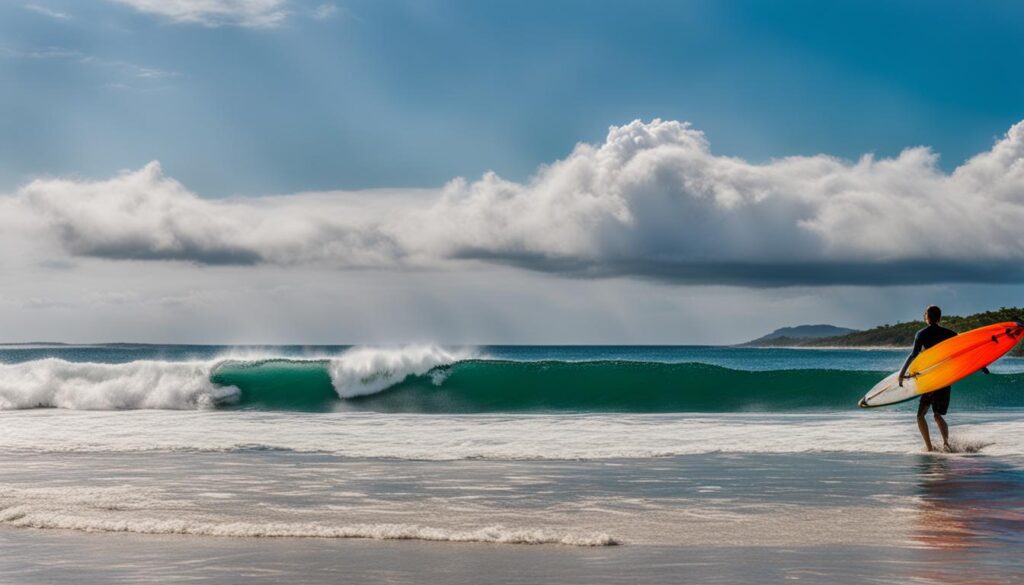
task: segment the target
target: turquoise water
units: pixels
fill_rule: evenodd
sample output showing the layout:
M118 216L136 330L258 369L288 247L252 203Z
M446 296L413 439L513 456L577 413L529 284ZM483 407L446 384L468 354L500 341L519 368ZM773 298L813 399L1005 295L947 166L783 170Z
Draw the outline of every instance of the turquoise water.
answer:
M236 386L242 390L238 408L301 410L362 410L380 412L461 413L561 411L602 412L718 412L840 410L856 407L857 401L885 372L847 370L799 369L757 371L737 370L708 364L613 361L566 362L558 361L512 361L470 360L431 369L427 374L410 376L379 393L339 400L325 364L310 362L268 362L257 365L227 364L216 369L211 379L218 384ZM975 376L958 385L957 406L969 410L1024 406L1024 375L1007 374L988 377Z
M382 348L335 346L286 346L261 347L118 345L82 346L0 346L0 408L60 407L85 409L196 408L303 411L310 412L357 411L403 413L630 412L635 413L844 411L856 407L857 400L877 381L901 365L905 350L786 349L682 346L497 346L466 348L429 346ZM953 408L968 411L1024 407L1024 359L1005 358L993 367L993 376L973 375L957 385Z

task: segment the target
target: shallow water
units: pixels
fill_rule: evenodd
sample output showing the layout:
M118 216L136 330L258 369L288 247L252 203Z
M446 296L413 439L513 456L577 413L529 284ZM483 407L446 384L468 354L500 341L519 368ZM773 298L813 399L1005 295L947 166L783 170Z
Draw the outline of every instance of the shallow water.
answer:
M474 583L485 575L489 582L659 582L696 579L701 582L740 583L777 579L841 582L1017 582L1024 565L1023 469L1014 463L983 456L820 454L710 454L662 458L585 461L400 461L279 452L225 453L47 453L30 458L4 455L0 510L0 575L21 582L135 582L161 576L222 582L328 582L341 576L360 582ZM558 542L544 545L392 541L424 538L470 538L500 542ZM308 537L266 538L281 533Z

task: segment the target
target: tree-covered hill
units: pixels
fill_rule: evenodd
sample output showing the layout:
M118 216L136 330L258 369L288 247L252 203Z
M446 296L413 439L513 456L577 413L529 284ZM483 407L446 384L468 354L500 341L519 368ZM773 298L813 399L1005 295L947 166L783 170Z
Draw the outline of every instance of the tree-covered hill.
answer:
M922 320L882 325L874 328L833 337L795 339L782 337L750 343L759 346L818 347L908 347L912 345L916 331L926 325ZM1000 322L1024 320L1024 308L1012 307L1005 307L998 310L984 312L966 316L949 315L942 318L941 324L957 332L964 332L975 328ZM1024 355L1024 346L1019 345L1010 353L1014 355Z

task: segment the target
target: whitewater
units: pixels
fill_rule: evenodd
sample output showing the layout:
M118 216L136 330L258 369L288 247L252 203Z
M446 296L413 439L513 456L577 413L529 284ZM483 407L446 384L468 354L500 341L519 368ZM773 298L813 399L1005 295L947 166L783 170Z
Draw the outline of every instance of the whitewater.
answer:
M740 413L716 414L550 414L528 415L474 414L449 415L344 413L137 411L133 412L40 410L0 413L0 445L11 452L235 452L272 451L327 454L344 457L442 461L481 459L502 461L521 460L597 460L623 458L651 458L714 453L843 453L912 454L921 451L912 413L879 413L875 412L798 414ZM1024 456L1024 416L1016 412L962 414L951 417L953 444L963 453L977 452L1014 458Z
M253 351L224 350L216 357L201 360L189 359L178 361L141 359L120 363L71 361L80 355L82 348L7 346L6 357L18 358L18 353L48 351L63 356L0 364L0 409L53 408L92 410L157 409L187 409L206 408L237 403L241 397L241 389L231 384L219 384L213 379L218 370L233 367L237 369L254 368L268 364L321 366L328 372L338 398L349 398L379 392L411 376L424 374L439 366L453 363L470 354L463 351L450 351L434 346L417 346L389 349L353 348L336 357L287 358ZM125 349L117 348L110 353L116 356Z

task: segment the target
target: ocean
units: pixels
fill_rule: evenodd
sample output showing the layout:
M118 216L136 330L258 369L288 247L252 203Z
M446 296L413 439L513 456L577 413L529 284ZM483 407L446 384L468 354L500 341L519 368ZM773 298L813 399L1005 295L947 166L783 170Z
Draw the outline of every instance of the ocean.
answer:
M443 347L432 345L396 347L260 347L36 344L0 346L0 569L3 583L111 583L193 581L228 583L481 583L743 583L760 582L899 583L1024 582L1024 358L1007 358L955 386L949 415L953 454L922 454L912 403L866 411L856 405L868 388L902 363L905 350L797 349L713 347Z

